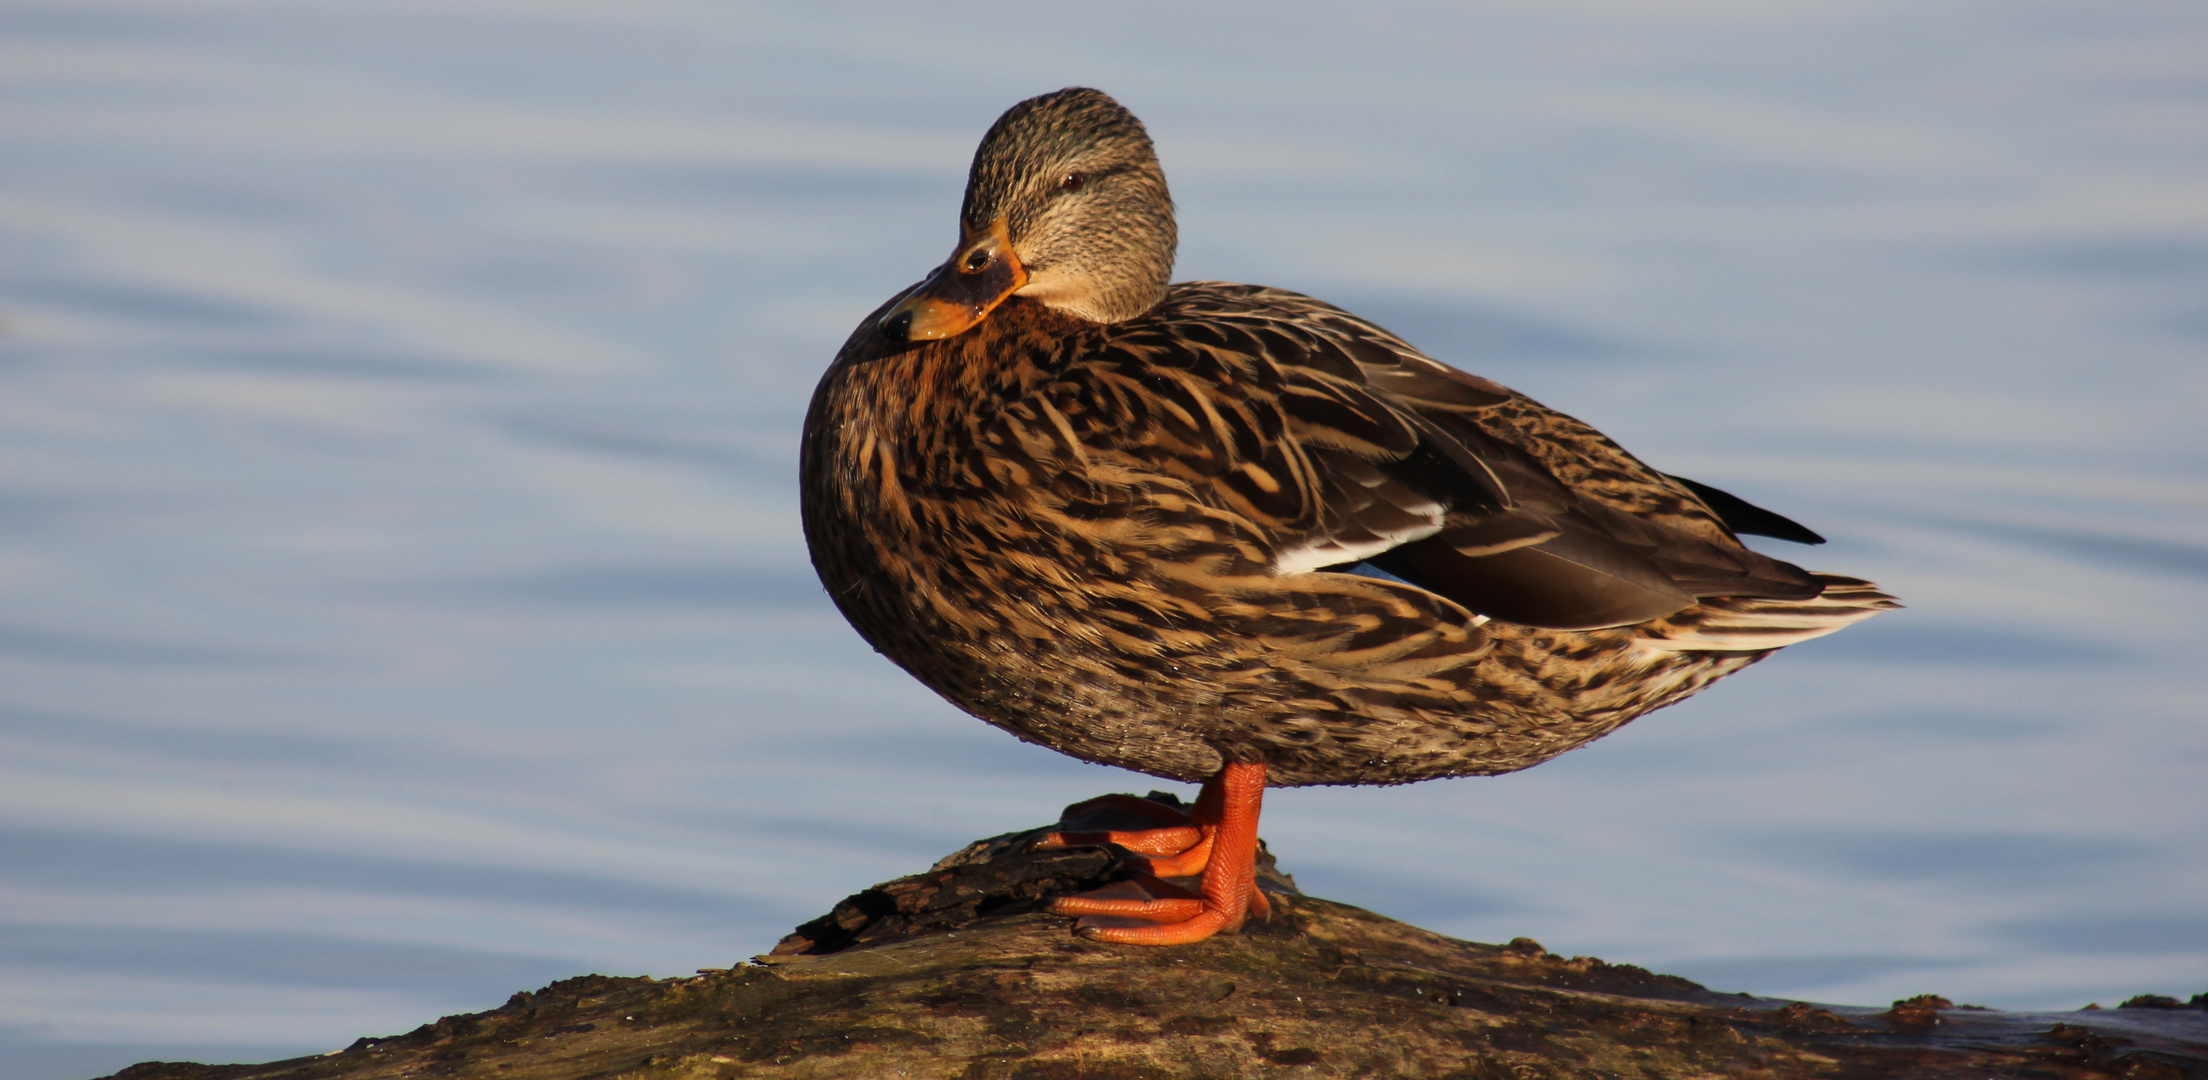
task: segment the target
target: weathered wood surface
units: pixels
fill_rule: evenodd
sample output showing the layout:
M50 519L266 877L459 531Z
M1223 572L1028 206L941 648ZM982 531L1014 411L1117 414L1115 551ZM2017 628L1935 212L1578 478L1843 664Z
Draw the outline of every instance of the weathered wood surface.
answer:
M513 1080L921 1077L969 1080L1231 1080L1244 1077L1603 1078L1737 1077L2208 1078L2208 1008L2162 999L2136 1007L2060 1014L2021 1014L1954 1007L1929 996L1879 1011L1716 994L1683 979L1586 958L1557 957L1527 939L1496 947L1447 938L1355 908L1297 894L1288 880L1269 870L1265 886L1278 902L1273 919L1194 946L1154 949L1094 944L1071 935L1068 921L1033 910L1046 897L1097 886L1119 874L1115 857L1100 849L1027 852L1028 832L977 843L922 874L879 885L846 900L755 963L674 980L583 976L515 997L493 1012L445 1018L401 1036L363 1039L340 1053L260 1065L141 1064L116 1075L122 1080L350 1080L433 1076Z

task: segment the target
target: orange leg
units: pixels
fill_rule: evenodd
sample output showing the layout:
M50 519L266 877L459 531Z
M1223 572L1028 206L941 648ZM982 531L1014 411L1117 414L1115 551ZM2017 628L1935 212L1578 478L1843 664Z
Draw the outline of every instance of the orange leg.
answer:
M1221 931L1239 928L1247 914L1268 915L1269 905L1255 885L1258 823L1266 772L1265 765L1231 763L1205 784L1193 814L1202 838L1179 858L1153 861L1153 866L1191 861L1184 856L1203 847L1201 897L1193 897L1163 882L1143 883L1156 893L1159 885L1181 895L1144 900L1065 897L1051 905L1055 914L1156 920L1160 926L1080 926L1079 933L1094 940L1130 944L1163 945L1199 942Z

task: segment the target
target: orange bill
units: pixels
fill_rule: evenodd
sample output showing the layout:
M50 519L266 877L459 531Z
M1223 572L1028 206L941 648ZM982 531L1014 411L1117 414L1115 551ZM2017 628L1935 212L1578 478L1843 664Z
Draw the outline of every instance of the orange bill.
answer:
M937 340L956 336L979 322L1002 301L1027 283L1027 274L1011 247L1006 220L999 218L984 229L968 231L954 255L889 310L878 323L886 337L899 342Z

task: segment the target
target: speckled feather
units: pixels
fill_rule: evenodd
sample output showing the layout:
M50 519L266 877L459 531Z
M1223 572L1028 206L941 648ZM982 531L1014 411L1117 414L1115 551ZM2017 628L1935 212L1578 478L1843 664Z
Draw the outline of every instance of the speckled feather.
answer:
M1021 737L1085 759L1183 780L1206 778L1226 759L1267 762L1274 785L1386 783L1524 769L1683 697L1787 643L1874 613L1885 598L1858 588L1843 604L1817 595L1825 582L1748 552L1695 496L1582 424L1491 383L1444 368L1371 325L1297 293L1191 282L1137 319L1097 325L1015 298L974 329L947 341L892 347L865 320L820 384L807 419L803 463L806 535L835 602L872 645L958 706ZM1734 563L1741 593L1781 591L1796 624L1753 645L1690 648L1716 611L1757 610L1754 596L1696 605L1638 625L1571 632L1483 619L1448 597L1401 582L1341 572L1276 573L1280 553L1414 514L1357 494L1436 440L1475 445L1488 474L1462 476L1448 517L1469 522L1538 518L1525 505L1626 514L1673 548ZM1434 502L1397 484L1396 502Z
M1211 779L1227 761L1265 764L1273 785L1390 783L1522 769L1586 742L1769 654L1895 606L1867 582L1804 571L1744 548L1736 530L1815 540L1804 528L1721 492L1656 472L1584 423L1430 358L1375 325L1302 294L1208 281L1168 286L1176 233L1166 180L1140 122L1103 93L1077 87L1020 102L992 126L975 155L953 260L859 324L818 387L806 420L801 472L804 523L815 566L837 605L873 646L958 706L1018 736L1085 759L1183 780ZM932 313L921 343L906 344L921 310Z

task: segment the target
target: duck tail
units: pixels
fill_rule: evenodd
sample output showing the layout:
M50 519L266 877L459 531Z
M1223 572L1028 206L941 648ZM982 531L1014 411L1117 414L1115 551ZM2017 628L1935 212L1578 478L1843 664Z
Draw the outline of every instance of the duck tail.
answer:
M1743 597L1712 597L1672 616L1643 625L1640 646L1663 652L1764 652L1819 637L1902 605L1866 580L1817 572L1811 576L1824 587L1818 596L1804 600L1780 600Z

